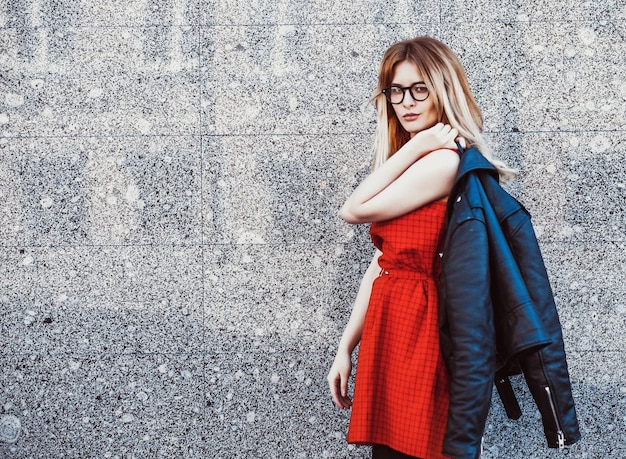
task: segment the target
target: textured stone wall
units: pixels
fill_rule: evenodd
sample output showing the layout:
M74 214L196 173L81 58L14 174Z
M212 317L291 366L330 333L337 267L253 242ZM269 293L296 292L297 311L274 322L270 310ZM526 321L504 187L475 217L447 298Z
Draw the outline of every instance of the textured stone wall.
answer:
M625 346L626 286L624 208L626 204L626 4L622 1L365 0L356 2L260 0L0 0L0 444L0 457L366 458L370 451L345 444L348 415L333 408L324 379L362 273L372 254L366 227L347 226L336 215L341 202L368 170L375 121L369 99L383 51L394 41L428 33L443 40L461 56L486 119L487 136L498 155L521 172L510 188L532 212L561 313L583 439L565 455L577 458L626 458ZM546 448L536 410L521 379L514 380L525 416L509 422L495 396L486 431L484 458L549 458L562 456Z

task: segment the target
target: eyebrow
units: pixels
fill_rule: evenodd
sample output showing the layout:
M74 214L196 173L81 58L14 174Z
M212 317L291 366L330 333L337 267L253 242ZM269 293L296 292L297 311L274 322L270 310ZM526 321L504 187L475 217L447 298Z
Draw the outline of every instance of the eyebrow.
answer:
M419 81L412 83L406 87L411 87L411 86L419 84L424 84L425 86L425 82L423 81ZM402 86L398 83L393 82L392 81L391 86L395 86L400 87Z

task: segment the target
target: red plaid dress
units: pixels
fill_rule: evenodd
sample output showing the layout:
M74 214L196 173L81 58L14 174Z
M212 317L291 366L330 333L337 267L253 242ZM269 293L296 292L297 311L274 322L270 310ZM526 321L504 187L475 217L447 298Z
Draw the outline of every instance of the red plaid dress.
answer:
M381 275L374 281L359 348L354 396L348 436L349 443L366 444L383 444L408 455L426 459L445 458L442 452L447 416L449 393L447 374L439 346L437 277L439 268L437 248L444 226L445 202L436 201L403 216L383 222L372 223L370 232L373 243L382 253L379 259Z

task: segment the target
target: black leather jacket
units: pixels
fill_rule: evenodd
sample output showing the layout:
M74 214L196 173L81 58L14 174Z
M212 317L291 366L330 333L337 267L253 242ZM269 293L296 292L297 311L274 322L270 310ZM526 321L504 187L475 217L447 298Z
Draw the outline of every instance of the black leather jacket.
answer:
M449 198L446 216L447 226L443 247L440 289L440 329L442 350L450 376L450 404L443 454L456 459L479 458L481 441L490 404L494 380L510 417L516 418L521 415L507 376L523 371L529 388L541 413L545 434L550 448L576 442L580 437L563 344L561 327L545 267L528 212L499 185L497 171L477 149L469 149L463 153L456 179Z

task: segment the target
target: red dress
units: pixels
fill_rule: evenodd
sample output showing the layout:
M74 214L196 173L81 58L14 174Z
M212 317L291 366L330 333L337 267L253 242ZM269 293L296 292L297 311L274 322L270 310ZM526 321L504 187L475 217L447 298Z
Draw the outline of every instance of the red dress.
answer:
M383 253L379 258L381 273L373 284L359 349L355 388L348 437L349 443L366 444L383 444L408 455L428 459L445 458L442 453L449 399L449 391L447 373L439 346L437 277L439 268L438 245L444 226L446 202L436 201L407 214L387 221L371 223L370 233L373 243Z

